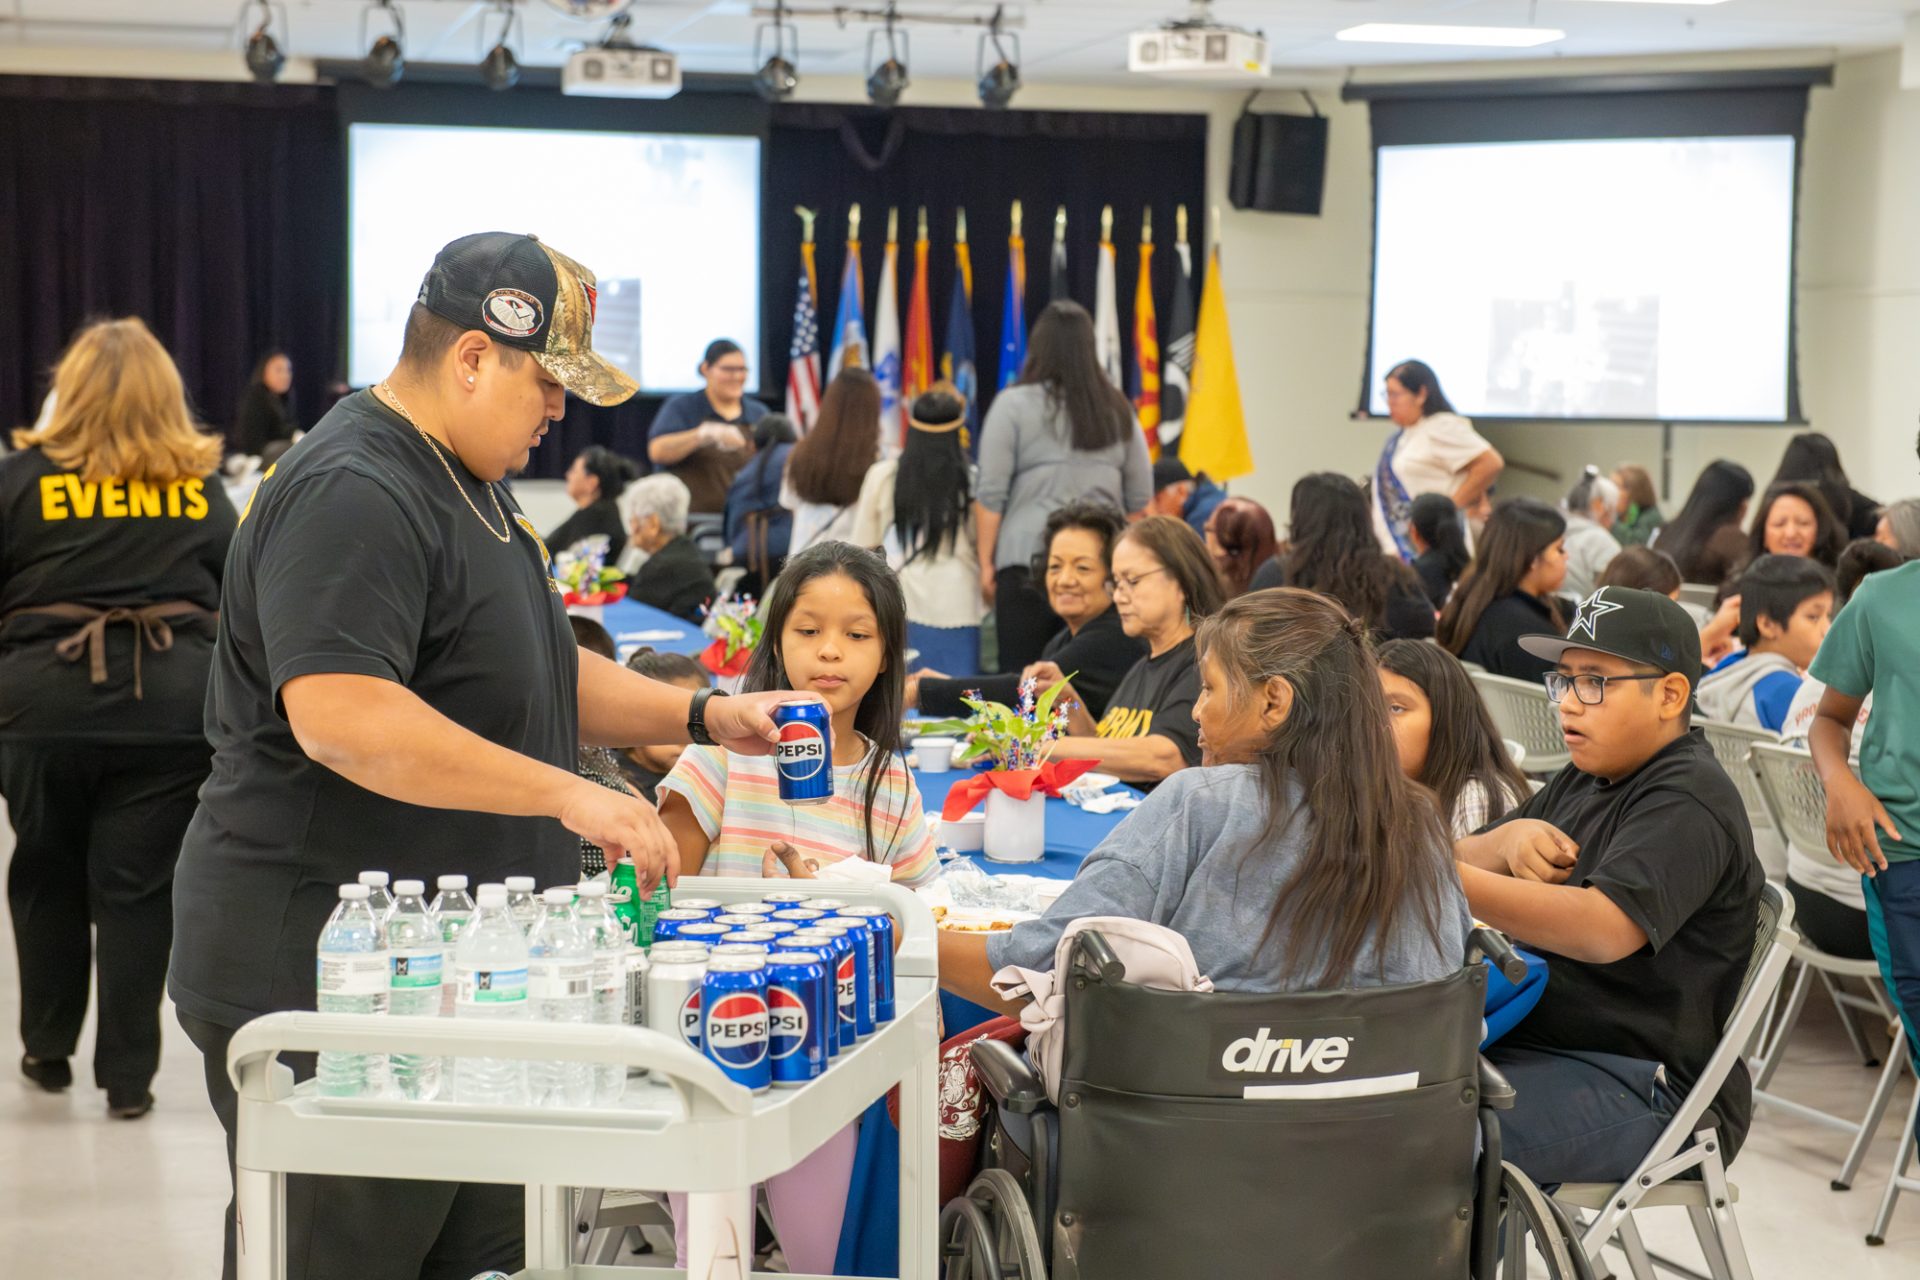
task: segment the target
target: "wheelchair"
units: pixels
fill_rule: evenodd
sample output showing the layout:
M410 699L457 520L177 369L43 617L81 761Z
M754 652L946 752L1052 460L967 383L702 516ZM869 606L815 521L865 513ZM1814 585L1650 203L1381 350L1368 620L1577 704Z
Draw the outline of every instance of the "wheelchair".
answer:
M1133 985L1104 937L1092 929L1077 935L1065 997L1065 1039L1057 1107L1029 1061L1001 1042L981 1040L969 1053L992 1105L981 1173L941 1214L941 1247L945 1280L1127 1280L1142 1276L1275 1277L1284 1280L1488 1280L1525 1273L1528 1240L1554 1280L1592 1280L1569 1219L1521 1171L1501 1161L1498 1111L1512 1105L1513 1090L1478 1053L1489 958L1517 982L1525 967L1498 932L1476 928L1463 969L1440 981L1370 989L1280 994L1172 992Z

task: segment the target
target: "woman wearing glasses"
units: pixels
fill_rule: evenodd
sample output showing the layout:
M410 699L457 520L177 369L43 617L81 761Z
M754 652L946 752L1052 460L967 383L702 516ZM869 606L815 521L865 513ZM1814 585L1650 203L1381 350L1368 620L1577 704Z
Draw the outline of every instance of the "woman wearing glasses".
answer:
M1180 519L1156 516L1133 524L1114 546L1109 589L1125 633L1146 642L1148 653L1122 679L1097 725L1076 695L1070 697L1069 736L1060 741L1054 754L1061 759L1092 759L1121 779L1148 788L1176 771L1201 764L1202 746L1193 713L1200 682L1193 637L1198 622L1224 606L1224 591L1204 542ZM1044 688L1067 676L1054 664L1039 663L1032 669Z
M717 339L708 345L699 368L705 388L671 397L662 404L648 431L648 457L657 469L666 471L686 483L691 497L689 510L694 513L723 513L733 477L753 455L752 429L770 410L766 404L745 393L749 365L741 348L729 339Z

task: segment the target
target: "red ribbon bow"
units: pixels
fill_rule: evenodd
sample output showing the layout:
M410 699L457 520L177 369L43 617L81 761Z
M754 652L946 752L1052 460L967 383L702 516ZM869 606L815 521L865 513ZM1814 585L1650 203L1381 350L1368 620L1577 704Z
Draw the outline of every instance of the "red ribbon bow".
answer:
M726 654L727 643L725 639L715 639L699 656L700 663L713 674L724 677L735 677L744 674L750 662L753 650L746 648L739 649L730 660Z
M996 770L974 774L954 784L947 794L942 811L943 821L955 821L968 812L991 792L997 790L1019 800L1029 799L1036 790L1046 795L1058 797L1075 780L1094 769L1098 762L1093 760L1048 761L1037 770Z
M629 588L625 582L616 582L605 591L580 592L570 591L563 594L563 604L569 607L579 606L584 607L605 606L623 600Z

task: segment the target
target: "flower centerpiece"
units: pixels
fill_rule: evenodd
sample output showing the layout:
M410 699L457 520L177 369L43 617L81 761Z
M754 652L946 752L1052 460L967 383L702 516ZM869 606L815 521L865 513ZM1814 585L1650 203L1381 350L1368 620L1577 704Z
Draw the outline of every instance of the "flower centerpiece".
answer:
M764 620L758 615L757 602L751 596L716 602L707 609L702 631L714 640L698 657L704 667L718 677L737 680L745 671L764 632Z
M555 577L564 587L563 602L569 607L601 607L621 600L627 592L626 574L606 563L611 541L604 535L594 535L555 556Z
M921 726L923 734L948 733L963 736L965 743L955 758L962 762L989 762L988 768L953 784L942 807L942 821L955 822L985 799L986 806L985 856L994 861L1038 862L1044 854L1044 799L1061 794L1068 785L1095 766L1095 760L1052 760L1055 746L1067 729L1067 707L1055 705L1070 676L1038 695L1035 678L1023 679L1014 708L970 693L961 700L972 710L971 716Z

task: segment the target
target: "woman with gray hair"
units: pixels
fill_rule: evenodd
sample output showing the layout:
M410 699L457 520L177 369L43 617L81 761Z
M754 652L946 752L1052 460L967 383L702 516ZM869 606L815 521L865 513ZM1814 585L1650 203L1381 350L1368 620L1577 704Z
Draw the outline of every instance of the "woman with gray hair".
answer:
M1890 503L1880 511L1874 535L1874 540L1893 549L1908 560L1920 558L1920 499L1908 498Z
M1583 600L1594 591L1607 566L1621 548L1610 531L1618 515L1620 491L1617 484L1590 464L1565 498L1567 574L1561 592Z
M701 622L701 608L717 594L710 566L686 533L690 496L688 486L676 476L657 472L626 487L619 500L631 536L630 547L644 553L646 558L630 578L629 598L673 614L697 625Z

